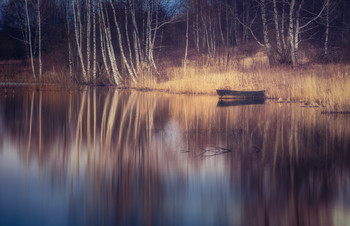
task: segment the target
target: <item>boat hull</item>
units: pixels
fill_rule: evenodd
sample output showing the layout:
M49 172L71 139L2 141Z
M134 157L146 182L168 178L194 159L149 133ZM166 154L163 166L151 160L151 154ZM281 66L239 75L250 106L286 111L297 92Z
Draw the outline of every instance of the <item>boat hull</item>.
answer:
M265 91L245 91L227 90L216 90L217 94L218 94L220 99L265 99Z

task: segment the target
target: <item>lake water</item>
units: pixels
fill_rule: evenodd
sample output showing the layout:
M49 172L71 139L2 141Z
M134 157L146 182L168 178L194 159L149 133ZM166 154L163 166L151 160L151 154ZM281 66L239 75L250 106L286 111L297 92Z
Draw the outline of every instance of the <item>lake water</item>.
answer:
M296 104L280 104L269 101L255 103L229 102L219 103L216 96L173 95L155 92L141 92L103 88L82 88L79 92L23 88L0 88L0 225L202 225L350 225L350 115L321 115L321 108L306 108Z

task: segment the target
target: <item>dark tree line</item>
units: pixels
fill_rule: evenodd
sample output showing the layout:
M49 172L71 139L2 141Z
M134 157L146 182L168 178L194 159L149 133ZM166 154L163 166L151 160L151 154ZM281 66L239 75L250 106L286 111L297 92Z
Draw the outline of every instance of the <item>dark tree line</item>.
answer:
M350 27L350 3L346 0L179 0L178 2L161 0L9 0L1 3L1 58L29 58L34 78L40 78L49 64L48 58L53 57L64 63L64 67L73 79L88 83L96 81L100 76L104 76L117 85L127 81L138 82L140 74L153 75L158 73L157 63L166 50L183 49L184 67L186 69L188 50L214 57L224 52L229 61L229 49L234 46L239 46L253 41L263 47L271 65L284 64L299 65L298 53L301 42L309 42L320 49L320 55L323 60L334 59L333 52L337 49L349 49Z

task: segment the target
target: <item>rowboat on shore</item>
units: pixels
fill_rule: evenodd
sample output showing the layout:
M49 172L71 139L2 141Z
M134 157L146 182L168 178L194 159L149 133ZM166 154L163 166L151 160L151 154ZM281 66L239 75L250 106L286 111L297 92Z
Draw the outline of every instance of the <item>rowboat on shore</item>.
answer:
M218 94L220 99L264 99L265 97L265 91L245 91L227 90L216 90L217 94Z

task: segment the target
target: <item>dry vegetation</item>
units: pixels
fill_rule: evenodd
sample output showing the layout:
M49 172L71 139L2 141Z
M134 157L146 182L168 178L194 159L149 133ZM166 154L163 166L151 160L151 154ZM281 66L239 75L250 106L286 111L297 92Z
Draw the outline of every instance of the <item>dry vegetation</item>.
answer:
M339 64L330 63L326 64L311 63L306 54L300 53L301 66L294 68L286 66L269 67L267 61L266 57L262 50L252 50L252 47L231 50L231 57L228 64L223 50L220 57L211 58L205 55L191 54L187 65L186 74L180 60L169 60L161 62L159 67L161 72L161 76L148 76L147 72L139 77L139 83L132 85L132 88L141 89L161 90L172 93L205 94L215 95L217 89L254 90L265 90L267 98L274 99L279 102L299 102L308 107L321 107L323 112L332 113L350 113L350 64L339 63ZM31 75L30 64L19 61L0 62L0 74L1 82L34 82ZM41 82L47 84L61 84L75 86L76 81L71 82L72 80L61 66L52 67L45 70ZM180 53L176 53L168 58L181 59ZM101 78L100 83L108 82L108 80Z
M190 61L185 74L182 66L173 66L167 68L166 73L168 77L167 81L156 82L148 81L142 85L147 88L163 90L176 93L207 94L215 94L217 89L254 90L265 90L267 98L274 99L279 102L301 102L304 106L313 107L322 107L324 112L333 113L350 113L350 65L328 63L330 64L307 64L304 56L301 60L302 64L297 68L292 68L288 66L269 67L267 63L267 59L261 50L250 56L236 56L229 64L225 64L223 59L209 59L206 57Z

